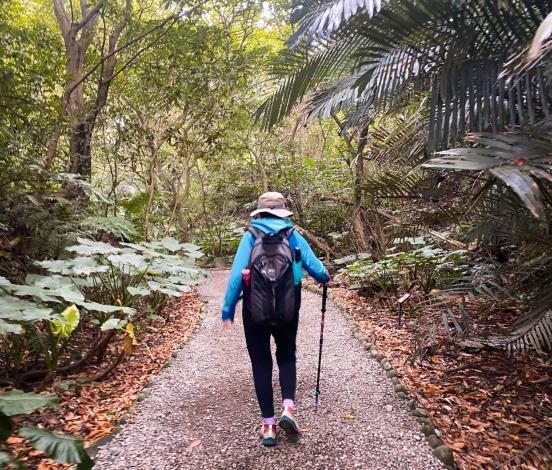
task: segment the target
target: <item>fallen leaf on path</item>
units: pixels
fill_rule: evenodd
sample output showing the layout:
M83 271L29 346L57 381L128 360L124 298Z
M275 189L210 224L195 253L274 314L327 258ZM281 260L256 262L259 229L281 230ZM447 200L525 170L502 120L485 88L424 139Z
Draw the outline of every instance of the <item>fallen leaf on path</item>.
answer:
M195 439L190 443L188 447L191 448L197 447L198 446L202 444L202 440L200 439Z
M431 384L426 387L425 391L430 394L435 394L440 392L441 391L440 388L439 388Z
M356 419L355 418L355 416L351 414L347 414L343 416L343 419L350 420Z

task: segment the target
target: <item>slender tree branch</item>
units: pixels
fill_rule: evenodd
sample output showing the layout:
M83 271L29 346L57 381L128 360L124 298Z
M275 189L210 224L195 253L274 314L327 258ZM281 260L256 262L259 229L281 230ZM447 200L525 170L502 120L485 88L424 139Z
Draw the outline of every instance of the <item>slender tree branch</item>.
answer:
M67 14L65 0L54 0L54 9L55 15L58 20L62 34L65 39L69 32L71 27L71 21Z
M83 18L75 27L75 32L77 32L81 29L87 26L87 25L99 12L105 3L105 0L99 0L97 4L93 8L89 10L87 6L87 2L85 0L81 0L81 9Z
M115 49L110 53L103 57L85 74L79 80L74 83L67 93L69 97L75 90L75 89L91 76L103 63L119 52L138 42L158 29L163 28L170 20L176 20L182 16L179 12L166 18L156 25L119 47ZM195 9L190 9L186 15L190 13Z
M176 18L171 25L160 34L152 41L140 49L134 54L130 58L126 63L122 65L119 69L110 76L104 79L104 81L111 81L117 76L125 70L144 52L159 42L159 40L167 34L177 20Z

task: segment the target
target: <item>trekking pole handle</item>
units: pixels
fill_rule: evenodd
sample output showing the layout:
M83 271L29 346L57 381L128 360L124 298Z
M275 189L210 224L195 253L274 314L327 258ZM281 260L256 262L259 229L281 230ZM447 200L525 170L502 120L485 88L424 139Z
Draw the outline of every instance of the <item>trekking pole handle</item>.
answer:
M325 285L323 285L322 296L322 313L325 313L326 311L326 306L328 287Z

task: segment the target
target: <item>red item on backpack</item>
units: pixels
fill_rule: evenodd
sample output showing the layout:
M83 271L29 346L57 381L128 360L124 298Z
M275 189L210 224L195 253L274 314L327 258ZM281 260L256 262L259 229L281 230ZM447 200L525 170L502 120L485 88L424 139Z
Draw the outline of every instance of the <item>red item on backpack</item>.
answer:
M241 273L242 275L242 281L245 286L248 287L250 286L251 274L251 273L250 269L243 269Z

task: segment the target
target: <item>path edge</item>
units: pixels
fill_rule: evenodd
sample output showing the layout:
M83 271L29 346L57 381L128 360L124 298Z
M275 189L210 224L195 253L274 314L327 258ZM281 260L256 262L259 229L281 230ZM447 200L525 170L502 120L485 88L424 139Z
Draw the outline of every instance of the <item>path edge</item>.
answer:
M122 430L123 426L138 412L138 404L146 399L150 395L152 386L155 379L159 374L170 366L183 348L195 337L201 327L208 312L208 302L201 294L198 298L201 302L200 310L195 323L191 329L191 334L180 343L174 347L170 356L160 369L150 375L142 388L138 393L133 403L128 408L114 427L111 433L99 439L86 448L86 450L92 459L95 457L100 448L112 441Z
M427 410L421 407L415 399L409 396L408 392L400 380L400 375L392 366L388 359L379 350L372 339L367 337L361 330L346 306L329 289L328 297L342 314L351 330L353 337L357 339L367 354L381 366L387 378L393 385L396 396L403 400L407 400L410 414L414 417L420 426L420 430L424 435L432 450L433 455L449 470L455 470L457 467L452 449L445 444L439 436L443 434L436 424L431 418ZM315 294L322 295L322 288L316 286L311 284L305 284L301 287L307 291Z

